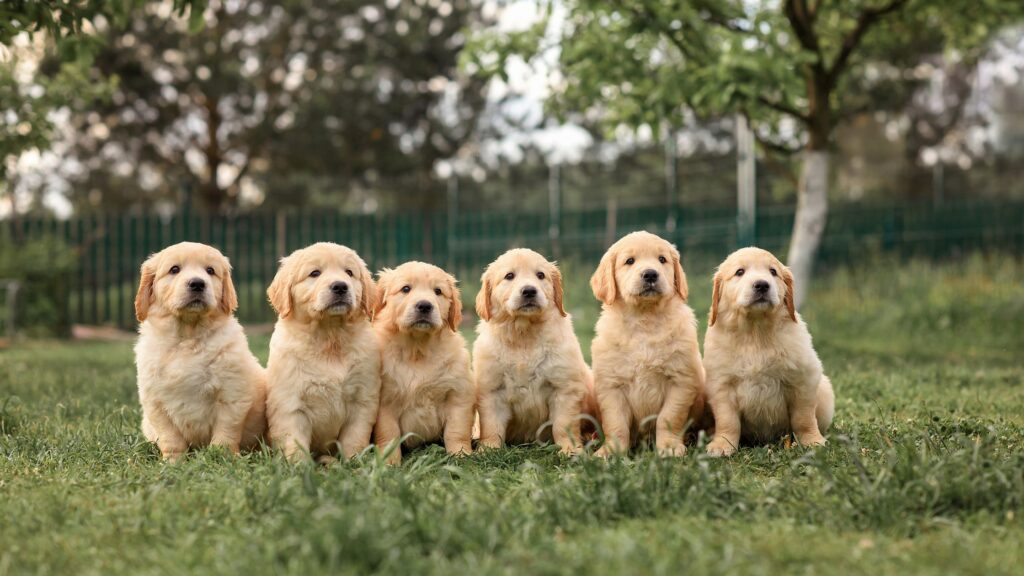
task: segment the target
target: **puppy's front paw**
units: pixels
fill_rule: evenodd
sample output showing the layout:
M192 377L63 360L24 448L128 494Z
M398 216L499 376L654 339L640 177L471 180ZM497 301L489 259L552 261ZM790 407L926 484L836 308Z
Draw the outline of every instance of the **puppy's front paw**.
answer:
M576 455L580 453L581 449L580 447L571 444L567 444L560 447L560 454L571 457Z
M482 438L479 442L479 449L499 449L504 447L504 443L502 439L498 438Z
M325 466L330 466L338 462L338 460L336 457L328 455L321 455L316 458L316 462L320 465Z
M806 447L824 446L828 441L817 431L813 431L815 432L798 435L797 439L800 445Z
M595 456L606 459L614 457L623 456L623 452L619 450L615 450L611 445L607 443L594 453Z
M471 442L466 441L466 442L453 443L449 446L446 442L446 451L452 456L459 457L459 458L471 455L473 451Z
M658 454L662 457L681 457L686 455L686 447L681 443L677 444L665 445L658 448Z
M172 463L177 462L181 460L187 451L187 447L183 445L169 444L159 445L158 444L163 460Z
M724 457L732 455L736 450L735 446L725 438L717 437L707 445L707 452L710 456L717 457Z
M174 463L178 462L183 458L184 454L184 450L178 451L173 451L170 450L166 451L162 451L161 455L164 460L169 463Z

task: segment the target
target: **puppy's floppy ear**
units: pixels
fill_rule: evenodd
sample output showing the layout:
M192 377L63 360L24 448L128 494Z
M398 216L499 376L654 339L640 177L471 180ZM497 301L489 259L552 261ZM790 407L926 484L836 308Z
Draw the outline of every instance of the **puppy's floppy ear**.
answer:
M267 294L271 305L281 318L287 318L292 313L292 299L290 289L292 272L291 274L290 258L286 257L281 259L280 267L267 291Z
M490 278L490 267L484 273L481 278L482 283L481 288L476 297L475 306L478 316L488 322L491 318L491 298L492 284Z
M137 320L141 323L147 319L149 309L152 304L155 297L153 289L156 273L156 263L157 255L152 255L141 265L140 274L140 282L134 305Z
M567 316L563 302L564 296L563 279L560 270L556 264L552 262L550 274L553 285L553 296L554 304L563 318Z
M373 280L372 275L365 263L360 258L361 273L360 278L362 286L362 292L360 302L361 307L366 317L372 319L378 296L376 286Z
M716 323L718 315L718 310L722 292L722 281L721 270L715 272L713 279L713 286L712 303L709 318L709 327L714 325Z
M677 292L685 303L688 301L688 286L686 276L681 265L681 259L679 251L674 246L671 252L674 271L674 281Z
M615 276L615 270L616 250L609 249L602 257L598 267L591 279L591 284L592 290L596 298L604 304L609 305L615 302L618 296L617 286Z
M793 322L797 322L795 306L794 281L793 275L789 268L783 265L779 264L780 272L781 276L786 287L786 294L784 299L784 303L790 318Z
M231 276L232 267L227 257L223 257L222 278L222 290L219 307L224 314L231 314L237 310L238 304L237 294Z
M448 274L448 281L451 292L451 300L447 320L448 327L454 332L458 332L462 319L462 310L461 293L457 285L457 280L452 276Z
M386 306L386 298L390 288L391 277L394 270L387 268L383 268L378 274L378 278L376 288L376 297L374 301L373 312L373 319L377 318L379 314Z

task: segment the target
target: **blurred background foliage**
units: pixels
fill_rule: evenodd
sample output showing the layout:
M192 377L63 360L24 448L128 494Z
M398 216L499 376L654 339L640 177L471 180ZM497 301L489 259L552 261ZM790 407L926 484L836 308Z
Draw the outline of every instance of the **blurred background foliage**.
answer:
M837 61L860 15L889 6L884 2L794 2L761 4L693 1L649 2L442 0L191 0L109 2L6 2L0 10L0 142L3 214L177 211L184 207L214 213L318 206L363 213L445 208L450 177L460 179L460 208L543 206L553 164L562 167L565 206L603 205L611 197L627 203L664 199L667 161L677 163L680 203L730 205L735 199L733 111L758 119L760 202L792 203L798 183L799 158L791 153L807 144L808 96L799 71L808 58L792 36L788 5L814 7L824 60ZM930 2L908 0L875 22L844 64L829 97L832 198L840 200L1024 197L1016 166L1024 154L1024 30L1020 4L1003 0Z

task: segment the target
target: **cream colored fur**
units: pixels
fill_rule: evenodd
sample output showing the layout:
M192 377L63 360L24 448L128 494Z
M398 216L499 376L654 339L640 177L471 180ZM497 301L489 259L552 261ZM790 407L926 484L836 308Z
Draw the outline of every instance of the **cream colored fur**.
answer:
M595 389L606 440L597 455L604 456L625 451L653 429L657 448L661 454L677 456L685 453L684 432L701 423L704 406L704 375L699 351L694 313L687 304L687 286L678 251L668 242L648 232L635 232L622 238L607 250L591 280L594 294L603 304L592 347ZM644 279L645 273L656 279L652 283Z
M825 375L806 326L795 310L793 278L789 270L769 252L756 248L744 248L733 253L719 267L714 277L713 301L705 343L704 365L707 373L709 400L715 419L716 435L708 447L708 454L724 457L735 452L741 439L753 442L773 441L792 432L800 444L810 446L823 444L834 414L834 392L830 381ZM754 288L756 282L766 282L768 290L758 293Z
M592 402L592 380L569 317L564 310L561 274L556 265L531 250L513 248L490 265L482 276L482 287L476 298L476 308L480 319L474 350L473 366L477 386L480 427L480 445L487 448L553 439L567 455L582 450L581 416ZM524 297L524 290L534 288L538 293L532 301Z
M234 317L237 301L230 275L231 268L227 258L214 248L197 243L179 243L152 256L142 265L140 285L135 303L140 335L135 348L139 397L143 409L142 432L148 440L157 444L164 458L174 461L190 448L217 444L237 453L241 448L250 449L258 446L265 429L265 372L250 351L242 327ZM189 282L201 281L204 287L200 293L189 289Z
M284 259L268 291L269 298L278 315L270 345L267 410L270 441L293 462L313 455L321 462L330 462L336 454L352 457L368 447L379 405L380 383L380 353L370 323L372 301L376 298L371 274L360 257L349 248L329 243L318 243L293 253Z
M395 464L401 463L401 447L392 444L409 434L404 444L410 447L443 439L446 450L452 454L468 454L472 453L471 436L475 414L476 389L470 374L470 356L459 330L462 306L455 278L434 265L418 262L410 262L391 270L386 269L380 273L377 286L378 297L374 313L374 328L382 358L382 386L380 408L375 429L375 443L382 449L391 449L387 462Z

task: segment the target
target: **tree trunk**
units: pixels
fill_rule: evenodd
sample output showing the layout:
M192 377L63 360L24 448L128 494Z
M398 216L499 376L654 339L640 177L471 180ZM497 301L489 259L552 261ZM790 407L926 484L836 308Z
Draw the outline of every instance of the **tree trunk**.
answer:
M829 171L829 152L825 149L808 149L805 153L798 188L798 199L793 230L787 260L794 277L795 305L799 308L806 299L809 288L813 266L821 241L827 220Z

